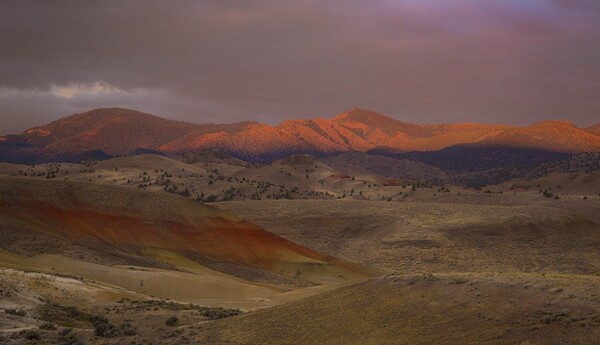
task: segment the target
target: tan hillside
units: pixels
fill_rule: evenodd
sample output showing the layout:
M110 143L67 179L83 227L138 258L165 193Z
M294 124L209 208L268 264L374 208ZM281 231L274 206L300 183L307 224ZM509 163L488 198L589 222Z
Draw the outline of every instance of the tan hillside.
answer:
M199 342L210 344L361 344L456 344L542 344L591 343L600 336L598 298L595 292L600 286L600 278L560 275L544 278L538 275L521 275L423 274L416 275L388 276L318 295L277 307L206 325L194 339Z
M531 272L600 274L600 260L594 253L600 249L600 225L588 219L588 213L593 214L597 208L598 196L583 201L581 196L563 197L559 200L547 198L536 192L532 194L504 195L470 193L460 196L453 193L437 196L422 194L411 201L397 202L384 202L349 200L293 200L228 202L216 204L219 208L238 215L290 240L334 256L399 272ZM573 204L573 211L566 210L568 204ZM261 213L260 209L270 209L268 214Z

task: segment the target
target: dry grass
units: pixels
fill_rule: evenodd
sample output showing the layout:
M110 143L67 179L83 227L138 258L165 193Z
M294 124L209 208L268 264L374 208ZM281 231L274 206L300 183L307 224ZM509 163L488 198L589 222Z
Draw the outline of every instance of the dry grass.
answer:
M91 166L61 164L58 177L0 178L4 211L0 219L0 266L13 269L0 269L0 308L22 308L27 315L0 314L0 343L17 344L28 343L26 332L38 332L41 343L142 344L430 344L590 344L600 338L600 197L590 195L583 199L585 177L576 177L561 187L560 199L547 199L536 190L505 185L491 187L494 194L448 186L452 192L436 192L436 188L386 185L374 186L385 180L370 175L340 176L326 166L305 157L261 167L244 166L233 162L186 164L158 156L145 155L105 161ZM20 219L11 207L31 197L64 210L82 204L94 205L84 211L119 213L151 223L172 222L211 225L216 217L239 225L244 218L273 233L323 254L316 259L303 250L302 265L281 266L282 272L241 265L180 250L189 240L172 247L173 233L143 242L143 251L120 245L118 233L131 232L131 224L88 220L76 211L68 224L57 218L37 217L39 208L25 209ZM273 200L222 202L214 204L225 213L163 191L161 184L137 188L148 175L153 180L168 171L173 183L194 192L216 193L232 186L244 186L249 194L265 188L250 181L268 181L301 191L297 195L314 200ZM109 325L129 325L135 329L135 335L120 334L113 338L97 337L87 320L89 315L101 315ZM364 266L382 268L391 275L356 284L349 271L382 272ZM49 171L50 165L31 167L0 165L0 173L19 175L19 171ZM322 198L307 192L316 190L340 193L354 189L356 194L340 200ZM64 229L95 229L91 238L63 236ZM264 260L278 257L259 245L250 250ZM209 185L207 172L216 169L224 178ZM559 177L528 183L557 184ZM394 202L355 200L359 198L380 200L383 194ZM41 325L51 319L60 325L55 329ZM239 316L228 308L254 310ZM175 327L164 324L169 317L178 317ZM75 305L80 311L81 321L70 312ZM216 241L205 248L226 248ZM163 231L150 225L143 231ZM153 300L150 295L175 301ZM223 242L222 228L216 238ZM233 317L216 321L221 315Z
M519 277L464 275L428 275L391 276L344 288L281 306L249 314L234 320L225 320L207 325L195 340L207 344L461 344L520 344L526 341L543 344L592 343L600 336L599 278L585 277L558 279L537 276ZM552 287L566 283L570 286L558 294Z
M386 268L396 272L485 272L490 271L513 272L556 272L594 274L600 272L600 258L596 255L600 250L600 226L569 211L543 206L501 206L469 204L409 202L398 203L355 201L255 201L219 203L218 207L246 218L277 234L322 252L352 261ZM260 211L269 209L268 215Z

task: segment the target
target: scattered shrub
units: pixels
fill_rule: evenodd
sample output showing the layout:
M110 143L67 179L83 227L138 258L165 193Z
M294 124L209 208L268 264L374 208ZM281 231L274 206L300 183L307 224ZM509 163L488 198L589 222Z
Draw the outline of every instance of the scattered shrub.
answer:
M83 345L83 342L78 339L77 340L77 335L75 331L71 328L64 328L60 333L61 337L62 335L62 340L61 344L64 345Z
M238 309L212 308L208 308L203 311L200 313L204 316L212 320L220 319L235 316L241 314L241 311Z
M9 308L11 309L6 309L3 311L7 314L18 316L24 316L28 313L23 309Z
M91 317L91 321L94 327L94 332L96 336L105 337L115 337L118 333L118 328L114 324L110 323L106 317L98 315L94 315Z
M57 328L58 327L54 324L49 322L46 322L39 326L41 327L38 328L45 330L56 330Z
M132 326L129 322L122 323L120 333L126 336L133 336L137 334L137 332L136 328Z
M174 326L178 324L179 320L177 316L170 316L165 322L166 325L170 326Z
M81 310L74 306L67 306L54 303L47 303L40 306L36 309L36 314L39 319L58 325L58 326L83 328L88 326L91 319L91 315ZM79 278L67 275L66 277L77 279Z
M32 330L22 331L22 337L27 340L36 341L42 340L41 339L41 335L36 331Z
M212 195L207 196L204 200L204 202L208 203L212 202L216 202L217 200L217 196L210 194Z
M137 329L128 322L123 323L120 327L118 327L111 323L106 317L98 315L91 316L91 321L95 329L95 335L97 336L109 338L110 337L114 337L119 335L132 336L137 334Z
M71 328L65 328L63 329L58 333L62 336L64 336L72 332L74 330Z

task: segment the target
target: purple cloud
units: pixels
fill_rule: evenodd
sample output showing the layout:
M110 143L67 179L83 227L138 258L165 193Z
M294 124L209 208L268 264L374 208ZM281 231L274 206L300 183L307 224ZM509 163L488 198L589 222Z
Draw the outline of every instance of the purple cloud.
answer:
M176 119L197 122L257 120L274 124L288 118L332 115L354 106L374 109L407 121L420 122L470 121L524 124L544 119L561 118L583 125L598 122L600 106L600 5L595 1L526 0L478 1L473 0L441 1L345 1L331 1L184 1L173 3L161 1L67 1L59 3L10 1L0 4L0 89L1 132L14 132L73 112L100 106L129 106ZM121 91L120 95L100 93L73 100L49 100L48 94L54 86L91 85L101 81ZM141 97L139 89L153 96Z

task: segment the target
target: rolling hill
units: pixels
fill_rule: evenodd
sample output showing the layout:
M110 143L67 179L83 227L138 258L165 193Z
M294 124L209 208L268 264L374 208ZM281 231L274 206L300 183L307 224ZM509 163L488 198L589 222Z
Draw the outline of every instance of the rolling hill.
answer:
M593 343L600 331L600 311L598 307L600 230L597 207L600 196L587 194L590 188L597 188L597 153L584 153L545 167L554 171L591 170L589 175L550 176L516 185L490 186L492 193L446 185L450 189L393 179L371 174L370 169L405 174L440 173L434 166L410 160L363 153L345 153L329 157L342 168L355 169L351 176L310 155L294 155L265 164L247 164L216 150L188 156L189 163L154 154L119 157L97 162L26 165L0 164L0 205L0 309L0 343L29 344L29 335L38 334L42 342L63 343L75 339L88 344L118 343L205 344L434 344L534 344ZM196 202L196 192L225 193L235 187L236 201L211 203L212 207ZM120 330L109 338L98 336L93 316L101 316ZM545 197L535 184L561 194L559 199ZM177 194L164 189L167 179L169 188L178 186ZM264 200L249 200L257 190ZM312 200L287 200L286 191L292 197ZM178 320L173 327L166 322L174 317ZM186 187L191 195L178 193ZM328 195L313 193L328 190ZM218 200L233 200L220 195Z
M588 203L577 197L581 203L566 197L546 204L543 196L522 194L513 197L513 193L496 196L483 193L466 196L448 195L449 201L430 196L416 201L384 202L353 200L270 200L217 203L217 207L240 216L290 240L336 257L404 273L435 272L527 272L600 274L600 261L595 253L600 249L600 225L588 214L597 212L598 197ZM261 214L260 209L271 209L270 214ZM571 211L565 205L571 203L576 207Z
M594 292L600 284L598 277L555 276L546 278L534 275L521 276L498 274L481 275L463 274L424 274L392 276L372 280L280 306L209 324L203 327L194 340L206 344L287 344L337 344L376 345L387 344L551 344L556 345L568 343L593 344L600 334L598 310L598 297Z
M293 280L319 284L340 282L368 276L372 271L354 264L323 255L265 231L257 226L211 207L200 204L191 200L163 193L155 193L122 187L72 181L50 181L2 177L0 181L0 231L13 240L4 239L1 248L11 251L17 248L29 248L30 252L24 249L23 255L41 255L54 253L52 242L72 243L79 248L92 248L97 255L120 258L120 262L130 257L137 257L140 262L154 262L159 268L176 261L194 268L198 266L247 280L284 281ZM44 241L36 238L54 238L45 248ZM74 251L70 246L62 245L71 249L58 250L62 254ZM79 255L71 255L76 259L80 259Z

